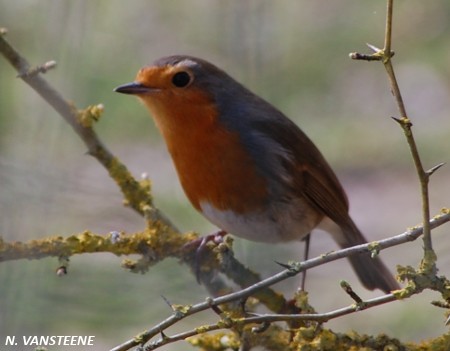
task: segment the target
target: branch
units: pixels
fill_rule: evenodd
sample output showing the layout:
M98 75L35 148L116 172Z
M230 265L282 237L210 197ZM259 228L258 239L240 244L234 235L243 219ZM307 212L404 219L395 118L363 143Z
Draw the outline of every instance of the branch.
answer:
M308 313L302 314L254 314L250 317L230 319L232 318L223 319L216 323L199 327L194 329L176 334L170 337L164 334L160 338L146 346L144 350L149 351L154 350L168 344L183 340L193 336L203 334L207 332L223 329L230 329L234 327L242 328L242 326L250 324L261 324L267 327L274 322L287 322L314 321L319 323L323 323L336 318L365 310L383 304L397 300L397 297L393 294L389 294L363 301L359 304L350 305L330 312L313 314ZM124 351L129 349L114 349L110 351Z
M84 110L79 110L65 98L42 77L41 73L45 72L49 67L48 63L35 68L31 68L27 60L22 56L8 43L4 36L7 30L3 29L0 34L0 52L18 72L18 77L20 78L35 90L46 102L53 107L64 120L70 125L86 146L89 154L96 158L106 169L122 191L128 205L142 215L147 214L147 219L153 222L159 221L163 224L170 227L175 231L178 231L173 224L153 206L152 198L150 192L150 186L148 182L143 186L133 177L124 164L109 151L100 140L88 120L96 120L100 117L102 110L97 106L91 106ZM53 68L56 64L54 61L50 61ZM42 67L46 67L45 71Z
M182 246L196 238L195 234L178 235L177 233L169 230L164 231L165 241L161 243L159 235L155 235L155 230L148 228L145 231L129 234L113 232L106 235L97 234L87 231L66 237L58 236L32 240L25 242L18 241L9 243L0 239L0 262L23 259L39 259L47 257L68 257L78 254L107 252L119 256L126 255L139 254L155 262L170 256L179 258L183 257Z
M366 252L378 251L417 239L423 232L423 226L417 226L401 234L379 241L360 245L336 251L302 262L298 262L288 265L288 268L280 272L249 287L233 293L214 298L209 298L204 302L189 306L178 307L174 314L141 334L135 338L129 340L124 343L113 348L109 351L125 351L135 346L145 343L179 321L199 312L204 311L212 307L235 301L244 300L250 296L252 296L260 290L266 288L314 267L352 255ZM389 294L384 297L368 300L370 308L371 307L400 298L410 297L413 292L409 290L408 294ZM450 221L450 210L446 209L440 214L434 217L430 222L430 227L434 228ZM316 318L330 319L339 317L340 312L346 314L356 312L347 307L346 308L324 314L320 317L313 317L313 321ZM286 317L280 320L291 320L291 315L276 315Z
M140 182L135 179L124 164L107 149L101 141L92 127L93 123L99 119L103 110L102 105L90 106L85 109L78 109L66 99L42 77L42 73L57 65L54 61L32 68L26 59L19 54L17 50L10 45L5 38L7 32L6 28L0 28L0 52L16 70L19 77L36 91L47 103L51 105L66 122L70 125L86 146L90 155L94 157L102 164L119 187L125 198L125 204L146 218L148 230L163 244L175 236L182 236L179 231L163 213L153 206L153 199L151 193L151 185L149 179L144 179ZM17 243L7 244L0 240L0 259L4 260L20 258L25 258L24 254L32 255L26 258L37 258L47 256L59 256L58 252L67 252L82 253L77 248L71 247L72 243L60 238L43 239L43 241L50 240L46 243L37 241L24 245ZM211 294L216 295L227 289L224 282L219 278L212 280L212 273L208 272L199 278ZM129 269L145 271L151 263L145 255L137 262L128 262ZM182 257L183 262L191 266L192 271L195 264L194 260ZM84 239L78 243L84 242Z
M423 238L424 244L424 257L421 264L432 272L436 273L436 256L432 247L431 230L428 224L430 216L429 195L428 186L430 177L441 164L428 171L424 169L412 131L412 123L408 117L398 83L395 74L391 58L394 54L391 50L392 42L393 1L394 0L387 0L387 7L384 46L382 50L370 45L370 47L376 52L371 55L367 55L356 53L350 53L351 59L371 61L377 60L382 62L387 73L391 88L391 91L395 99L401 118L394 118L402 128L406 137L419 179L422 199L422 217L424 225L424 234Z
M139 182L133 177L124 164L105 147L91 126L100 116L104 107L98 104L79 111L40 75L56 65L54 61L31 69L29 63L5 39L6 30L0 30L0 51L18 72L18 76L28 84L60 114L87 146L89 154L96 158L106 169L122 191L127 205L147 219L147 228L144 232L131 235L121 235L119 242L114 242L109 235L103 236L86 231L80 234L69 236L68 238L56 237L34 240L27 243L5 243L0 239L0 261L19 259L23 258L34 259L45 257L67 257L71 255L92 252L108 252L118 255L140 254L142 257L138 261L125 260L123 266L133 272L146 272L150 266L167 257L175 257L188 264L194 273L198 264L194 251L187 252L184 247L187 242L197 239L196 234L181 235L177 228L153 205L150 182L147 178ZM204 264L208 269L202 270L199 279L213 297L232 291L226 282L216 274L216 270L221 270L242 287L250 285L259 279L258 275L238 262L232 255L215 254L209 250ZM286 303L285 297L268 288L258 293L259 300L271 310L280 312Z

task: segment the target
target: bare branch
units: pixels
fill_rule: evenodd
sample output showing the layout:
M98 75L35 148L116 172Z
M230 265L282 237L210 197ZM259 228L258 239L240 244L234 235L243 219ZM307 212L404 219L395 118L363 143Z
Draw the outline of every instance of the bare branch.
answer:
M377 61L381 61L385 68L390 84L392 93L395 99L400 114L400 118L393 118L399 123L403 130L406 137L415 166L420 183L422 202L422 217L424 225L424 234L423 238L424 244L424 260L428 261L427 265L431 271L435 272L436 269L431 237L431 229L428 224L430 216L430 212L428 188L429 178L434 171L434 167L431 171L425 171L418 150L412 131L412 124L407 115L405 106L396 77L391 59L393 55L392 48L392 32L393 10L393 0L387 0L387 7L385 28L384 49L379 49L373 46L369 46L375 53L371 55L367 55L355 53L351 53L350 57L358 60Z
M309 314L292 314L288 315L282 314L269 314L257 315L253 317L244 318L240 321L244 323L258 323L284 321L308 321L325 322L339 317L357 312L383 304L397 300L397 297L393 294L388 294L367 300L357 304L353 304L348 306L325 313Z
M385 39L383 51L384 55L383 63L390 81L391 89L397 103L401 118L400 119L401 123L400 124L404 131L414 162L420 183L422 199L422 215L424 226L424 236L423 236L425 256L429 257L432 255L427 255L427 251L433 251L432 245L431 232L428 222L430 217L429 198L428 191L429 175L424 169L412 131L412 124L409 119L406 110L393 67L390 54L391 50L392 36L393 0L387 0L386 28L385 33ZM436 272L435 262L430 262L430 269Z

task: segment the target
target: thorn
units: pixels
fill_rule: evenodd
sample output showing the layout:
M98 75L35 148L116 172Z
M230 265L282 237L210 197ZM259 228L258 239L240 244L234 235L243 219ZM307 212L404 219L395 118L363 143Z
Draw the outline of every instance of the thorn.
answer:
M263 316L262 314L254 312L246 312L246 316L249 317L259 317Z
M286 269L290 269L291 267L291 265L282 263L277 261L274 261L275 263L282 267Z
M161 295L160 295L161 297L168 306L173 310L173 306L172 304L165 296Z
M402 124L402 123L401 119L397 118L393 116L390 117L395 121L400 124Z
M440 163L436 165L430 169L425 172L430 176L439 169L446 164L444 163Z
M410 118L404 117L398 118L391 116L391 118L402 126L406 126L410 128L411 127L413 126L412 122L408 119Z
M303 266L302 262L291 262L287 264L279 263L281 262L273 261L276 263L287 270L289 275L292 276L297 274L304 270L304 266Z
M371 44L367 43L366 44L369 48L370 49L375 53L380 53L382 50Z
M450 324L450 315L445 322L445 324L446 326Z
M160 334L162 339L164 340L168 339L168 337L164 332L163 330L160 330Z
M384 60L388 60L395 55L395 51L390 51L389 57L386 53L384 49L381 49L371 44L367 43L366 44L373 53L372 55L363 55L365 56L369 56L365 58L358 58L364 60L371 61L378 60L376 61Z

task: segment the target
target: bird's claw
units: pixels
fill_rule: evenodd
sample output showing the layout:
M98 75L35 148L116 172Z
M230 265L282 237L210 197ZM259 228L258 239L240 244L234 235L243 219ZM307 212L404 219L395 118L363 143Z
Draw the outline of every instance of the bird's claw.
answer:
M223 242L223 238L228 233L222 230L216 232L202 237L198 239L192 241L184 245L184 249L190 249L196 247L195 251L194 266L196 279L198 283L201 283L200 278L200 272L201 264L200 266L201 256L205 249L208 242L213 242L217 245Z

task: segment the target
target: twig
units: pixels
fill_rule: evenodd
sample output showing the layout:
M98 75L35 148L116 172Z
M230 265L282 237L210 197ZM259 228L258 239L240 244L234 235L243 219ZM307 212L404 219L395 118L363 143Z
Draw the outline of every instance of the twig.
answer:
M303 262L290 264L288 269L282 271L249 287L233 293L215 298L208 298L207 301L190 306L182 313L176 313L166 319L143 333L137 338L131 339L122 344L115 347L109 351L124 351L128 350L132 347L143 344L164 330L173 325L182 319L194 314L208 309L213 305L218 305L246 298L253 295L259 290L275 284L286 279L296 275L305 270L339 259L355 254L365 252L370 252L373 248L373 242L333 252L313 258ZM423 227L418 226L396 236L376 242L377 249L381 250L417 239L423 233ZM433 228L450 221L450 211L442 211L444 212L434 217L430 222L430 227ZM325 314L326 318L340 316L339 313L348 314L348 308L333 312L331 315ZM388 302L388 301L374 299L374 307L376 301L381 301L377 304ZM289 315L277 315L287 317L281 320L289 320ZM388 298L393 300L396 298L390 297Z
M3 35L0 35L0 51L3 55L17 71L20 78L34 89L48 104L52 106L65 121L71 126L87 147L89 154L93 156L106 168L110 175L116 182L127 200L127 202L134 210L143 215L145 214L146 209L153 209L152 198L148 190L140 186L139 182L135 180L124 164L123 164L108 150L100 140L94 130L89 126L83 125L79 120L79 113L75 106L70 103L38 73L45 72L41 65L32 70L28 61L15 50L7 41ZM174 229L172 230L177 230L167 218L156 211L152 212L158 214L154 217L154 221L158 220L162 223ZM46 66L54 66L52 63Z
M100 140L92 127L102 109L102 105L91 106L83 110L79 110L65 99L42 76L43 70L38 69L32 74L24 74L19 77L29 85L60 114L87 146L88 153L93 156L106 168L110 175L116 182L125 197L127 205L146 218L148 222L147 230L151 231L152 241L156 242L155 246L148 245L148 241L135 242L131 250L142 255L140 260L131 262L126 260L122 265L132 271L145 271L158 260L171 256L177 257L192 268L197 265L186 252L180 252L180 243L185 243L192 235L182 235L169 219L154 206L149 181L145 178L140 182L133 177L124 164L107 149ZM53 238L34 241L27 243L7 243L0 240L0 261L21 258L36 258L52 256L60 256L59 252L62 251L76 254L85 252L87 236L82 234L82 241L68 242L63 238ZM30 72L30 66L26 59L19 54L5 39L6 29L2 28L0 32L0 52L18 72ZM222 271L240 286L247 286L255 281L255 273L241 264L233 257L228 257L229 269L221 267ZM200 278L202 283L211 295L215 296L223 294L231 290L224 279L218 276L212 269L207 272L202 272ZM258 294L258 299L270 309L278 313L285 302L284 297L268 288ZM156 246L160 251L156 259L150 259L146 252ZM101 248L102 252L113 252L124 246L124 241L107 249ZM88 239L94 239L91 246L92 252L99 252L99 245L92 236ZM238 268L239 275L234 274L232 269ZM36 244L44 250L36 250ZM215 260L216 264L218 259L216 254ZM106 248L110 244L106 241ZM101 237L100 242L105 243Z
M407 116L406 110L396 78L389 54L383 62L383 63L390 80L392 91L397 103L401 117L401 125L403 129L409 145L419 179L420 180L422 199L422 214L424 226L424 233L423 238L425 255L427 256L427 251L433 252L431 234L431 230L428 223L430 218L429 199L428 188L429 178L429 174L424 170L411 128L412 124ZM393 0L387 0L387 6L386 27L384 53L389 53L391 48L392 34ZM431 265L434 271L436 270L434 261Z
M42 77L43 68L30 70L30 63L11 46L5 38L7 31L4 27L0 29L0 52L17 71L20 78L34 89L48 104L52 106L65 121L70 125L86 146L89 154L96 158L106 169L111 177L117 184L124 196L126 204L144 217L148 223L148 227L154 231L155 235L161 234L161 241L165 241L165 234L169 232L181 236L180 232L166 216L153 206L153 202L149 181L140 182L135 179L124 164L107 149L101 141L92 127L92 121L98 118L93 111L101 112L98 105L79 110L65 98ZM223 291L225 284L222 279L218 278L213 282L209 279L201 279L205 286L211 294L216 295ZM16 247L14 242L9 245L0 240L0 252L5 248L11 252ZM182 257L183 262L193 265L193 263ZM25 73L31 70L33 74ZM144 263L146 258L139 262ZM14 254L8 257L15 257ZM0 255L0 259L5 257Z
M169 337L169 336L162 337L154 342L152 342L144 348L144 351L149 351L154 350L165 345L169 344L186 339L193 336L217 330L224 329L229 329L230 325L224 324L223 322L220 322L213 324L199 327L192 330L187 331L179 333Z
M389 58L391 57L390 52L391 52L392 34L392 26L393 6L393 0L388 0L387 2L386 17L385 32L384 51L388 53L389 53Z
M430 177L440 166L432 168L430 171L425 171L418 150L412 131L412 124L408 117L405 106L396 77L391 59L394 53L391 51L392 45L393 0L387 0L387 6L384 45L384 49L377 49L376 47L370 46L375 53L371 55L367 55L356 53L351 53L350 57L357 60L378 61L382 61L388 76L392 93L395 99L401 118L394 118L402 128L406 137L419 179L420 183L422 202L422 217L424 225L424 233L423 237L424 245L424 266L432 272L436 272L435 262L436 257L432 247L431 230L429 226L430 211L428 186Z
M52 60L40 65L39 65L26 71L22 72L17 75L18 78L30 77L36 75L40 73L45 73L49 70L56 67L56 61Z
M388 294L364 301L325 313L309 314L254 314L250 317L232 319L225 322L221 320L217 323L199 327L194 329L176 334L172 336L164 336L150 343L143 349L146 351L154 350L168 344L176 342L197 335L212 331L223 329L228 329L234 325L260 324L267 329L270 324L274 322L285 322L314 321L319 323L323 323L340 317L358 312L397 300L394 294Z
M362 304L363 302L359 295L357 295L349 283L344 280L343 279L340 283L341 288L358 304Z
M394 294L388 294L364 301L341 308L329 312L321 313L289 314L256 314L252 313L250 317L231 319L224 322L223 320L216 323L203 326L176 334L171 336L166 335L150 343L143 349L147 351L155 350L165 345L173 343L181 340L185 340L190 337L221 329L229 329L234 325L261 324L266 330L273 322L288 322L311 321L322 323L347 315L355 313L387 303L397 300ZM123 349L112 349L115 351L124 351L130 348ZM252 330L254 333L259 331Z
M360 304L354 304L325 313L309 314L292 314L288 315L282 314L270 314L258 315L254 317L243 318L241 321L245 323L261 323L266 322L289 321L308 321L325 322L339 317L357 312L383 304L397 300L397 297L393 294L388 294L364 301Z
M392 302L398 299L396 295L391 293L365 301L361 300L354 304L338 309L329 312L312 314L262 314L262 315L251 313L250 317L220 320L216 323L199 327L191 330L182 332L171 336L164 334L158 339L150 343L143 349L146 351L155 350L165 345L173 343L181 340L185 340L190 337L221 329L229 329L235 326L241 328L245 325L252 324L259 324L260 326L251 328L252 333L257 333L265 331L274 322L288 322L313 321L319 323L323 323L343 316L352 314L387 303ZM125 351L134 346L122 344L123 348L116 348L110 351L117 350ZM142 342L141 335L138 340ZM450 317L446 322L450 320Z

